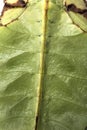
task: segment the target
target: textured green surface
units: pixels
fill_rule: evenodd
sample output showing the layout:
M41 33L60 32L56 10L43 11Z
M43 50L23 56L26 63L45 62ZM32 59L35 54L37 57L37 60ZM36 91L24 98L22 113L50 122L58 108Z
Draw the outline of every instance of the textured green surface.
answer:
M6 27L0 27L0 130L35 130L36 122L36 118L38 109L39 93L40 86L42 91L39 108L39 112L37 126L37 130L85 130L87 123L87 34L82 31L82 30L72 23L72 21L64 9L62 0L49 0L49 7L47 15L47 26L45 31L46 33L45 47L42 53L43 35L44 37L43 24L44 19L43 14L44 5L42 0L31 0L27 8L17 21L10 24ZM41 61L43 61L44 66L43 70L45 71L41 71ZM41 59L41 54L44 53L45 59ZM41 72L45 72L42 75ZM40 84L40 79L41 80L41 87Z
M41 100L40 111L40 115L39 122L38 126L39 130L85 130L85 129L87 125L87 39L87 34L82 32L77 26L73 25L71 20L62 7L61 2L61 0L54 0L51 2L50 0L50 8L48 11L48 22L46 38L46 47L45 66L44 70L45 72L43 81L42 102Z
M37 3L30 2L27 8L18 20L10 24L6 27L0 27L0 130L34 130L35 128L36 114L37 110L38 91L40 75L39 73L40 61L41 46L42 24L42 6L41 2L37 2Z

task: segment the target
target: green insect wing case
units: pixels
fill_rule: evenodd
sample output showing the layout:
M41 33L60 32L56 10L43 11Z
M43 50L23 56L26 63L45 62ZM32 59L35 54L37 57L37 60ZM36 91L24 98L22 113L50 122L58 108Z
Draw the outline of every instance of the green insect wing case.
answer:
M37 1L33 0L27 3L25 7L21 8L22 7L8 8L8 10L4 12L2 17L1 18L0 36L0 130L35 130L36 119L37 113L39 91L40 73L40 58L42 41L42 37L43 33L42 28L42 15L43 17L42 10L42 1L38 0Z
M6 0L5 3L4 8L0 17L0 130L87 130L87 1L85 0Z

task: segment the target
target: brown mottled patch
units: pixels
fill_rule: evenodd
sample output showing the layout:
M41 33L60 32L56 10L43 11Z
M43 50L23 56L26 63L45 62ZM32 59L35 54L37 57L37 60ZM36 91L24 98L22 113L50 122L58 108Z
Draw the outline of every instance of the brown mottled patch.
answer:
M5 3L1 16L2 17L5 11L6 11L13 8L22 8L26 7L26 6L28 2L29 1L25 2L24 0L19 0L15 3L10 4L9 2L8 4L6 0L4 1Z
M66 5L67 10L68 12L71 11L75 13L78 13L82 15L86 18L87 18L87 9L83 9L83 10L79 8L78 8L73 4L69 4L71 5Z
M22 0L17 0L17 2L15 3L8 3L7 0L4 0L5 5L4 6L3 10L1 14L0 19L1 20L4 15L5 12L9 10L15 8L13 9L18 8L25 8L26 10L27 4L29 1L29 0L26 1ZM6 26L11 23L18 19L20 17L17 17L17 18L12 20L8 23L5 25L2 24L4 23L0 23L0 26ZM18 15L20 16L22 14Z
M76 25L77 27L81 29L84 33L87 33L86 29L85 31L81 26L80 28L80 24L79 26L76 22L75 23L71 16L69 12L71 11L72 12L77 13L81 15L85 18L87 19L87 9L83 9L77 8L75 4L74 3L72 4L67 4L66 0L65 2L64 0L64 4L66 8L65 11L68 15L72 21L72 24ZM83 0L84 4L85 2L85 7L87 7L87 0Z
M12 8L21 7L25 7L26 6L26 2L23 0L19 0L15 3L13 3L11 4L5 1L5 7Z

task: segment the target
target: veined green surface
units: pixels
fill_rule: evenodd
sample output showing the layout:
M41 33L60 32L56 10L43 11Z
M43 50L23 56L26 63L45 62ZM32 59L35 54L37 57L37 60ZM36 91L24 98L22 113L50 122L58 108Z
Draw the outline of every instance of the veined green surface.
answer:
M44 3L46 4L46 0L30 0L28 6L24 12L19 18L19 19L13 22L6 27L0 27L0 130L35 130L35 126L37 126L37 130L84 130L87 126L87 40L87 34L82 31L82 30L72 23L72 21L68 15L65 11L62 0L49 0L48 6L47 17L44 17L45 10ZM38 120L36 123L36 118L38 115ZM39 114L37 114L39 108ZM47 27L46 24L47 21Z
M64 10L64 8L61 3L62 3L62 0L50 0L49 4L48 17L48 22L46 32L46 46L45 61L44 76L42 84L43 91L42 92L42 98L40 106L40 110L38 126L38 130L85 130L85 129L87 125L87 39L87 34L82 32L77 26L73 24L69 17Z
M0 27L0 130L34 130L35 128L36 119L38 102L38 94L40 75L40 55L41 51L42 35L42 4L40 0L36 2L35 3L31 1L29 2L28 6L24 12L19 18L19 19L13 22L6 27Z

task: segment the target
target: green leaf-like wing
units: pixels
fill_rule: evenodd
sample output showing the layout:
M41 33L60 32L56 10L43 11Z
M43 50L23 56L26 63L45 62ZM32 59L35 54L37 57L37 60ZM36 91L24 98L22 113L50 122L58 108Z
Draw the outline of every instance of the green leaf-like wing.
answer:
M26 8L22 12L20 16L16 14L13 16L12 14L7 17L6 13L1 20L2 26L0 26L0 130L87 130L87 40L87 33L81 30L82 29L72 22L72 19L67 12L63 0L30 0ZM86 20L81 19L85 26ZM83 6L80 7L84 10ZM12 9L17 11L16 8ZM77 16L74 14L75 16L77 20ZM15 17L19 17L16 20Z
M42 98L40 106L40 110L38 126L38 130L83 130L87 129L87 77L87 34L81 31L82 30L72 23L72 21L65 10L65 7L63 7L62 0L50 0L49 5L48 15L48 19L46 33L46 48L45 59L44 76L42 84Z
M34 130L35 128L36 119L38 103L38 94L40 75L39 69L40 65L40 58L42 34L42 4L40 0L36 1L33 1L35 2L30 1L25 10L18 19L11 23L6 26L1 26L0 29L0 130Z

